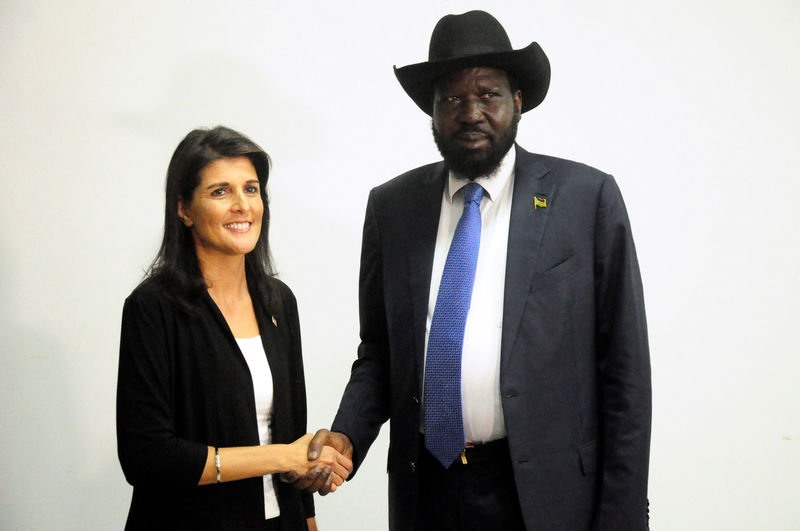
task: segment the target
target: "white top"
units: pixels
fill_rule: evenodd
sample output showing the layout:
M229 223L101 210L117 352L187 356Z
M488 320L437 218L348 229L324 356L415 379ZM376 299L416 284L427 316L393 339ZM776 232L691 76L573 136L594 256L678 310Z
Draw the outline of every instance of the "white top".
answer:
M249 367L253 383L256 409L256 415L260 444L265 445L271 443L270 425L273 399L273 386L271 372L260 336L248 338L236 338L237 343ZM265 520L280 516L280 512L271 474L263 477Z
M500 390L500 362L506 259L514 177L515 150L512 146L494 175L475 179L486 191L480 205L481 219L481 239L470 308L467 316L462 357L461 384L463 421L466 440L475 443L482 443L506 437ZM458 193L469 181L458 179L451 172L443 194L432 272L426 325L425 350L427 354L428 337L444 266L457 224L463 211L463 193Z

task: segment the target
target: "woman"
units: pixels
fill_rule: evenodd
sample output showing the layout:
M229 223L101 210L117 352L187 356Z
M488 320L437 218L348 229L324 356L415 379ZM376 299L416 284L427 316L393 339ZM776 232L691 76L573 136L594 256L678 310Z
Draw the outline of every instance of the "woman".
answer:
M307 461L306 402L296 301L290 289L271 274L268 243L269 216L266 189L269 167L268 155L243 135L222 126L209 130L193 130L177 147L167 172L165 226L162 246L146 278L126 300L123 311L117 401L118 455L127 480L135 487L126 529L247 529L316 530L312 497L272 478L278 473L332 472L334 489L352 471L352 462L327 446L318 461Z

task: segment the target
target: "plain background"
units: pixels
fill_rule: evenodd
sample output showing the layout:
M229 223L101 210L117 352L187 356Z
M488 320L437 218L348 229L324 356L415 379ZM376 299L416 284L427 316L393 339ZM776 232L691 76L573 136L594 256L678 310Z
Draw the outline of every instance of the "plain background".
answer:
M654 416L650 477L651 523L653 530L800 530L800 393L797 386L800 302L800 178L800 4L797 0L636 2L591 0L475 3L435 1L380 2L149 0L133 2L4 0L0 5L0 342L0 529L121 529L132 494L116 459L114 409L121 304L154 256L162 231L164 174L174 146L193 127L224 124L248 134L271 154L272 247L280 275L296 292L300 307L309 394L309 430L330 425L357 347L357 275L363 213L369 189L408 169L438 159L427 118L400 89L390 67L425 61L431 30L441 15L486 7L503 23L516 49L537 40L551 59L552 83L545 103L523 116L518 142L529 150L579 160L614 174L627 200L645 284L653 366ZM318 499L318 522L322 531L386 529L386 429L356 477L335 495Z

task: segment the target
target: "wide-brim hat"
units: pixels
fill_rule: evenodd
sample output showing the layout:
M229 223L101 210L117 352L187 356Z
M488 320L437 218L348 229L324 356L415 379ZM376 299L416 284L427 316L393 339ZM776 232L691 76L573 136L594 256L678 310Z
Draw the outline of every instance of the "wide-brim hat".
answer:
M550 64L541 47L535 42L522 49L514 50L504 29L490 13L475 10L459 15L447 15L440 19L433 31L430 42L428 61L393 69L402 87L418 106L428 115L433 114L434 82L443 75L456 70L474 67L493 67L505 70L515 77L521 91L523 113L538 106L547 94L550 80Z

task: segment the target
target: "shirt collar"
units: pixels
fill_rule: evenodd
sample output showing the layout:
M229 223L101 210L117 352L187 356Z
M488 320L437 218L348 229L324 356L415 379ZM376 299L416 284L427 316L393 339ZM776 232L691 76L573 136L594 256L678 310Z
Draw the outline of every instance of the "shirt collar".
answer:
M500 194L513 174L516 156L516 150L513 144L502 160L496 172L489 176L481 176L472 181L457 178L452 171L449 170L448 185L445 191L448 201L452 202L455 194L464 186L470 182L475 182L481 185L485 189L485 194L490 200L494 201Z

